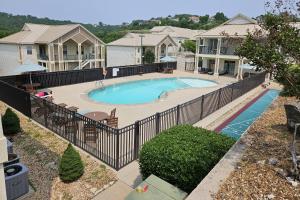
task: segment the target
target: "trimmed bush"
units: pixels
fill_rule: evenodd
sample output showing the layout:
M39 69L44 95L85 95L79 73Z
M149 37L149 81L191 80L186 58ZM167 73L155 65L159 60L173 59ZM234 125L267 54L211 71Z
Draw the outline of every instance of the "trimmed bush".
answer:
M21 131L20 122L20 120L16 113L14 112L9 108L7 108L5 113L2 117L2 121L3 129L4 134L7 135L15 134Z
M159 135L148 142L142 147L139 160L140 168L143 178L146 179L149 175L153 174L174 185L187 192L191 192L210 171L231 147L235 142L235 140L227 136L213 132L208 130L187 125L183 125L174 127L163 132Z
M59 173L60 179L64 182L72 182L78 179L82 176L84 172L84 168L83 163L79 154L74 148L71 144L69 144L62 157L59 166Z

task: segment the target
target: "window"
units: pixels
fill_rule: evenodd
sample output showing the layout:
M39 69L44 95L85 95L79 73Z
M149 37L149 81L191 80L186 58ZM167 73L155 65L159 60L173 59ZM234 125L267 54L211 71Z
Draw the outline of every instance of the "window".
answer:
M67 46L63 46L63 55L67 55Z
M202 39L200 39L199 44L201 46L205 45L204 44L204 40Z
M137 48L137 52L140 53L140 48Z
M27 55L32 55L32 46L27 46Z

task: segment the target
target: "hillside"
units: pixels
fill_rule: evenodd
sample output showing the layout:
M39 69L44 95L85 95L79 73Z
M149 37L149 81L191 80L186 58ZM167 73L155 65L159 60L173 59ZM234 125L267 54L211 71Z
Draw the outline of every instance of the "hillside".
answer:
M130 23L124 23L121 25L108 25L101 22L97 24L86 24L80 23L90 31L107 43L111 42L124 36L128 32L143 32L148 30L155 26L163 26L167 25L185 28L196 29L209 29L214 27L222 23L228 19L223 13L219 12L213 16L205 15L206 16L201 16L186 14L180 14L173 16L152 18L148 20L134 20ZM76 23L69 20L55 20L47 18L40 18L29 15L14 15L2 12L0 12L0 38L1 38L18 31L22 28L25 23L32 23L54 25L58 25Z

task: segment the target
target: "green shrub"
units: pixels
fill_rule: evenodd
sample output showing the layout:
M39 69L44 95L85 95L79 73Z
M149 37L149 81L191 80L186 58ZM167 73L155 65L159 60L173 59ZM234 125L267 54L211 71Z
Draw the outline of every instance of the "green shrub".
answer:
M79 154L74 148L71 144L69 144L62 157L59 166L59 173L60 179L64 182L72 182L78 179L82 176L84 172L84 167L81 158Z
M140 153L139 163L141 172L144 179L146 179L149 175L153 174L178 187L187 192L191 192L218 162L230 148L234 144L235 140L227 136L213 132L208 130L187 125L181 125L165 131L145 144L144 145Z
M2 117L2 119L3 131L5 135L15 134L21 131L20 122L20 120L16 113L15 113L9 108L7 108L5 113Z

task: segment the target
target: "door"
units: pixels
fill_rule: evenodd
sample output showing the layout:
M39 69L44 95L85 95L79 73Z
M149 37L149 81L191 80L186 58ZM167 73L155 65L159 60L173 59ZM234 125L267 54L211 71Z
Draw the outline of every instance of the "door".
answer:
M226 72L227 73L231 75L234 75L235 69L235 61L225 61L224 64L224 69Z

